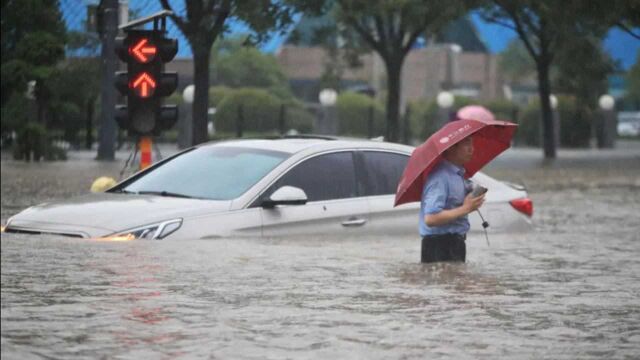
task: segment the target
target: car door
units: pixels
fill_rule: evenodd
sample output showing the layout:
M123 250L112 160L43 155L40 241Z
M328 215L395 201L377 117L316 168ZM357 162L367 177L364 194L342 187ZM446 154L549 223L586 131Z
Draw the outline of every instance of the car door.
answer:
M394 209L395 194L399 180L406 166L409 155L400 153L383 151L359 151L357 157L358 171L363 174L365 194L370 208L369 219L369 231L379 234L398 236L417 236L419 215L419 203L404 204Z
M266 190L259 199L267 197L281 187L286 185L300 188L306 193L308 200L306 204L300 205L277 206L271 209L262 207L263 237L271 237L344 236L356 236L364 234L368 226L368 201L360 195L357 183L354 160L354 153L350 151L342 151L322 154L303 160L288 171Z

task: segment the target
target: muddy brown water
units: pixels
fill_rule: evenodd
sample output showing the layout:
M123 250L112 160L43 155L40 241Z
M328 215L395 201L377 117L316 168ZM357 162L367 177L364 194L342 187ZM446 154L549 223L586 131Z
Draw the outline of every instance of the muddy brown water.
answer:
M212 241L111 243L53 237L1 235L1 349L3 359L56 358L199 358L254 359L309 358L383 359L394 358L475 359L479 358L556 359L633 359L640 353L640 152L637 147L603 153L561 151L559 161L543 164L538 150L511 150L486 169L486 173L501 179L526 183L534 203L535 230L527 233L490 234L491 247L479 236L469 237L467 264L419 264L419 238L396 239L381 235L367 239L224 239ZM117 176L123 162L99 163L81 154L64 163L24 164L2 158L2 222L23 208L44 201L63 198L87 192L92 180L101 175Z

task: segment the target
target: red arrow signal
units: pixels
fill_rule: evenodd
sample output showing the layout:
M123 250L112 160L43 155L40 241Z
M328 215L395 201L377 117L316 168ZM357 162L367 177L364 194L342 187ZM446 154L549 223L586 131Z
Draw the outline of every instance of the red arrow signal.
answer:
M134 90L137 95L142 98L146 98L150 97L154 93L156 86L156 82L150 74L143 72L136 77L130 84L130 88Z
M149 43L147 38L143 38L133 45L129 47L129 52L137 61L141 63L145 63L149 62L154 59L157 52L157 47L154 45Z

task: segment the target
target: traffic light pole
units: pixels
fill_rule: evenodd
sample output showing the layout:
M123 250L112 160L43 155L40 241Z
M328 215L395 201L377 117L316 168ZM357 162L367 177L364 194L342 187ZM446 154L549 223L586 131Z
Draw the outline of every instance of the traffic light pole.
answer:
M115 148L116 130L115 113L116 95L113 87L114 79L114 74L117 68L117 60L115 54L115 40L118 30L118 0L101 0L101 7L103 14L102 51L101 60L102 58L101 107L101 111L99 131L99 140L97 158L99 160L115 160Z
M164 65L175 57L178 49L178 43L176 39L166 38L166 18L172 12L163 11L147 17L134 20L120 26L125 36L116 38L111 51L127 64L127 71L109 72L114 78L113 83L120 93L126 97L126 103L115 106L103 105L111 110L119 127L127 131L129 136L136 138L136 144L133 157L135 162L135 155L140 149L140 169L144 169L152 164L153 136L170 129L175 125L178 117L178 110L176 105L164 105L164 98L174 92L178 83L178 77L176 72L164 72ZM153 29L144 29L143 25L153 23Z
M143 170L148 167L152 164L152 152L153 140L151 136L141 136L138 141L138 147L140 150L140 170Z

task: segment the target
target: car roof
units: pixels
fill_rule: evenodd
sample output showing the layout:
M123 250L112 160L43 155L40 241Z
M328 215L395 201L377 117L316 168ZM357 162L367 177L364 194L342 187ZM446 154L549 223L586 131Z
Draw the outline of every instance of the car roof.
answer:
M413 147L401 144L374 140L343 137L305 135L303 136L291 136L268 138L244 139L238 139L210 142L200 146L224 146L243 147L279 151L293 154L308 150L316 150L320 151L352 148L364 149L397 151L406 153L410 153L413 149Z

